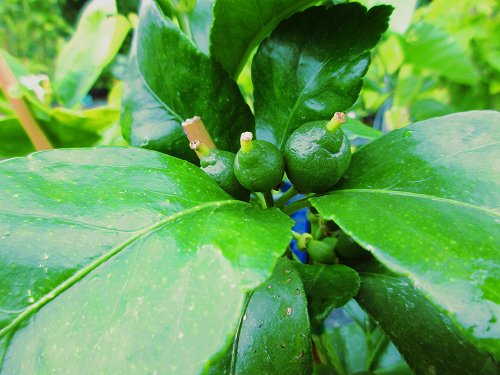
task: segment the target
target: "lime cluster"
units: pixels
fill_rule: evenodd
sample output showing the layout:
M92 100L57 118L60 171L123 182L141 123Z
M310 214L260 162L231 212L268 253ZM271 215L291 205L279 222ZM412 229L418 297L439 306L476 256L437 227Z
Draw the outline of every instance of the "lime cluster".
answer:
M351 158L351 152L349 140L340 127L345 121L345 114L338 112L330 121L316 121L307 123L298 128L288 139L283 153L272 143L261 140L253 140L253 134L249 132L242 133L240 140L241 147L236 155L230 152L211 149L197 141L191 142L191 148L195 149L200 155L200 163L203 170L227 192L235 198L240 200L249 201L250 192L267 192L280 186L286 169L288 178L298 191L305 193L322 193L336 184L348 168Z

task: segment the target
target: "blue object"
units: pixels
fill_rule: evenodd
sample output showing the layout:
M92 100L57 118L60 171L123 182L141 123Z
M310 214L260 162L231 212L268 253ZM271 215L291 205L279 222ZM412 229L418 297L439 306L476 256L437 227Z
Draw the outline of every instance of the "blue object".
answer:
M310 232L310 224L307 218L307 207L292 214L291 218L295 220L296 223L292 229L297 232L301 234ZM290 244L291 250L295 253L302 263L307 263L307 252L298 250L296 241L292 239ZM282 188L282 191L285 192L291 188L291 183L287 180L285 180L285 184ZM297 200L305 197L305 195L299 194L290 200L287 204Z

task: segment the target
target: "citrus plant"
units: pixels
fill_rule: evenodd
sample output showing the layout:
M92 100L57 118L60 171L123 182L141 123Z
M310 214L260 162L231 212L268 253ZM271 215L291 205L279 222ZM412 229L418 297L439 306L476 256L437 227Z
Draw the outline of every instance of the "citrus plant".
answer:
M44 151L0 162L0 374L347 374L355 371L325 330L324 321L336 307L352 310L353 298L366 313L366 322L351 314L367 337L365 373L406 374L498 374L500 351L500 165L500 114L494 111L473 111L429 119L383 135L352 119L327 129L336 112L345 112L355 104L370 63L370 52L387 29L393 7L381 5L368 9L358 3L316 5L316 1L296 0L216 1L211 14L211 1L143 1L131 51L121 117L124 138L136 148L106 147ZM235 199L208 174L209 159L200 161L190 145L206 158L214 153L214 165L236 170L236 157L225 155L222 163L217 153L186 137L180 124L199 115L218 150L238 153L242 133L253 133L255 143L266 141L283 154L288 141L306 123L335 134L334 144L340 149L351 139L372 140L351 154L338 176L292 202L299 189L292 187L277 199L273 196L274 180L266 184L264 194L253 191L249 201ZM308 207L312 233L301 234L292 230L294 213ZM385 363L382 357L391 342L407 364ZM289 246L292 239L311 255L309 264L299 263ZM283 173L280 158L269 165L253 163ZM297 175L297 184L317 177ZM210 26L210 40L199 35ZM346 341L355 330L344 330ZM323 151L331 146L320 138ZM304 138L294 148L308 145ZM259 151L257 161L268 155ZM311 170L323 171L322 163Z

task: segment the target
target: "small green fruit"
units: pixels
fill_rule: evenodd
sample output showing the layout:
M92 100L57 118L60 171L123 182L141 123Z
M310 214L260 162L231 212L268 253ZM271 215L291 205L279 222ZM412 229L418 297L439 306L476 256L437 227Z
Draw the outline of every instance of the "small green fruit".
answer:
M291 182L299 191L306 192L321 193L335 185L345 172L350 164L351 157L350 142L340 127L345 121L345 114L337 112L331 121L316 121L307 123L298 128L288 139L285 147L284 154L287 176Z
M266 141L252 140L253 135L249 132L244 132L241 137L241 148L236 155L234 166L235 175L241 185L251 191L258 192L264 192L269 191L279 185L283 178L285 165L282 155L278 148L274 145Z
M236 155L230 152L216 149L210 149L205 145L197 141L190 142L190 147L200 153L200 161L201 169L207 173L220 187L234 198L242 201L249 202L250 198L250 191L244 188L238 181L234 173L234 162Z

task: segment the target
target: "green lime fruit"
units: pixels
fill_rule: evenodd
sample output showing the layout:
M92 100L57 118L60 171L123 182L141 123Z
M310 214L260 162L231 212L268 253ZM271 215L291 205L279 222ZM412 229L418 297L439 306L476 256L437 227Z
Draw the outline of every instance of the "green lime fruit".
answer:
M243 187L236 178L234 171L234 162L236 155L228 151L214 149L210 149L204 144L194 140L190 145L192 149L197 150L200 154L200 161L201 169L207 173L220 187L234 198L242 201L249 202L250 198L250 191Z
M325 241L321 241L310 239L306 244L306 248L309 255L315 262L329 265L337 263L338 261L333 250L334 246L329 243Z
M266 141L252 140L252 133L246 132L241 135L241 148L236 155L234 166L235 175L241 185L251 191L258 192L264 192L272 190L279 185L283 178L284 174L285 166L282 154L276 146Z
M337 112L331 121L316 121L307 123L298 128L289 138L285 146L284 154L287 176L296 189L302 192L322 193L337 183L349 166L351 158L350 142L340 127L345 121L345 114Z

